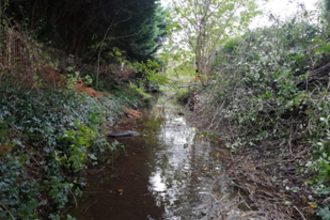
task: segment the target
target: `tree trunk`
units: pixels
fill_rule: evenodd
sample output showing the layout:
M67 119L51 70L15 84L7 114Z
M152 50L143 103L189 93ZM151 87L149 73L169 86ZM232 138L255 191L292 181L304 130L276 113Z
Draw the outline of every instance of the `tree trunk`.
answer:
M195 51L196 61L196 67L200 76L202 76L200 80L201 80L202 85L205 86L207 83L207 78L208 78L205 66L205 60L204 56L202 52L202 36L200 33L199 36L197 38L197 43Z

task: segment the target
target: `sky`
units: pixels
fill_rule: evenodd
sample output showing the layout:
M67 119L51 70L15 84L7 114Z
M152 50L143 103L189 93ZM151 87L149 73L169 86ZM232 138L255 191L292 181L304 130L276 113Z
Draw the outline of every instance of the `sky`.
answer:
M290 0L271 0L265 5L266 10L271 10L271 11L276 13L286 15L284 14L289 14L297 10L297 2L302 3L306 6L306 9L315 9L315 5L317 1L318 0L300 0L296 1Z
M270 9L275 12L278 13L289 13L295 10L297 3L297 2L304 3L306 6L306 8L311 9L315 8L315 3L319 0L269 0L266 6L266 9ZM172 1L170 0L161 0L161 2L163 5L167 5L168 4ZM263 5L262 0L258 0L260 1L260 5Z
M265 4L263 0L259 0L260 9L264 12L272 12L274 15L278 15L284 20L289 17L297 11L299 7L298 5L301 4L305 5L305 7L308 11L310 10L314 10L317 8L316 5L320 0L269 0L269 2ZM266 19L260 19L260 17L259 17L255 19L256 20L252 23L251 27L263 26L263 21Z

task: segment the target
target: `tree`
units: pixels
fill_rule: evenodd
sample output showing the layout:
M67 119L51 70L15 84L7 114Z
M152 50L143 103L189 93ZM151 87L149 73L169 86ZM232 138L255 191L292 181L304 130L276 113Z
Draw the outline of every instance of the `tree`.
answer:
M325 21L327 30L329 28L330 20L330 0L322 0L321 3L322 4L319 4L322 10L322 16Z
M184 47L194 52L198 75L202 76L202 82L204 86L211 73L212 64L217 50L227 37L230 36L236 35L242 30L246 28L252 19L258 14L257 7L255 0L189 0L185 1L179 0L172 0L172 10L170 14L170 19L174 22L168 26L169 32L172 37L170 44L176 46Z
M32 0L22 1L14 0L8 2L6 9L0 8L0 12L4 14L13 21L12 27L16 26L27 31L32 38L49 46L62 49L69 53L77 55L86 62L95 62L98 58L99 48L102 47L102 58L111 58L111 56L107 56L112 51L114 47L118 48L122 51L126 51L131 58L138 61L150 59L161 44L160 36L166 34L164 21L165 19L165 13L159 4L154 0L95 0L91 1L81 0L60 0L54 1ZM0 14L0 23L3 21ZM4 4L5 3L0 3L0 7ZM109 63L109 59L105 60Z
M124 35L126 32L127 34L136 33L129 38L122 38L118 45L119 47L124 49L127 51L127 55L134 61L143 61L145 62L149 59L155 60L154 55L157 51L162 45L166 35L166 24L165 19L167 11L163 9L160 4L154 4L147 10L146 4L139 6L144 9L139 10L140 12L139 19L137 18L131 20L121 27ZM132 29L134 30L132 33Z

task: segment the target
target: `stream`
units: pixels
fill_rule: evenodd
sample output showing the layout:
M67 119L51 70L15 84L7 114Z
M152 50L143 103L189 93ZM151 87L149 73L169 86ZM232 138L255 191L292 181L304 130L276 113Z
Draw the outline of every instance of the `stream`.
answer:
M178 114L181 107L169 104L155 104L142 119L130 121L127 129L132 129L144 135L140 137L119 138L115 139L125 146L125 151L118 156L109 155L111 162L102 168L86 170L85 178L88 180L83 192L83 196L71 204L72 208L67 212L78 220L184 220L217 219L227 210L226 215L233 215L240 210L229 210L230 203L224 201L234 197L235 192L226 186L228 181L224 174L224 167L228 165L228 152L220 144L212 143L186 121L184 117Z

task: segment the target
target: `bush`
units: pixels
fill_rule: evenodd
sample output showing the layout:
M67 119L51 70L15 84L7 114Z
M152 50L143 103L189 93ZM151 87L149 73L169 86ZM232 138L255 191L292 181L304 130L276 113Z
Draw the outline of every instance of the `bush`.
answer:
M198 115L194 118L204 118L199 124L203 127L221 130L222 136L226 142L226 146L236 152L243 147L257 148L261 152L265 152L266 146L277 145L276 152L277 156L283 152L292 153L292 146L305 146L307 150L313 148L313 156L309 157L306 164L299 163L302 167L299 172L304 177L307 184L320 195L327 195L330 191L330 159L329 142L330 134L329 125L330 105L328 99L328 75L309 77L313 71L323 66L329 62L330 51L328 42L323 30L306 22L294 19L290 22L269 28L259 29L245 34L240 38L229 40L220 51L214 65L214 82L203 92L205 97L200 100ZM329 209L325 208L319 212L323 219L327 219Z

